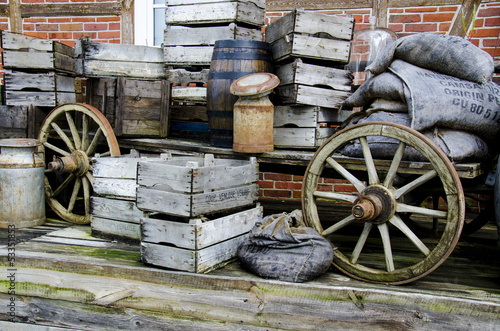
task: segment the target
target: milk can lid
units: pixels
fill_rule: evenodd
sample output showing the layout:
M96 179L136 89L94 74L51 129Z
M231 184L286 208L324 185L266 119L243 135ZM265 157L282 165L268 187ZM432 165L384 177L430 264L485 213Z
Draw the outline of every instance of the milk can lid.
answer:
M41 144L40 143L39 141L35 139L23 138L13 138L11 139L0 139L0 147L14 147L18 148L27 147L35 147Z
M231 85L230 90L231 94L239 96L250 96L264 93L269 92L277 86L278 86L280 82L279 78L275 75L271 73L256 73L244 76L234 81Z

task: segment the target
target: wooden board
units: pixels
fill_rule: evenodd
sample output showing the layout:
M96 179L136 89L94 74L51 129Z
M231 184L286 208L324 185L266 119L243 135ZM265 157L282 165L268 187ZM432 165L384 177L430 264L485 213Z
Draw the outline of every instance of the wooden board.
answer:
M275 90L280 100L284 104L311 105L337 109L339 109L345 99L349 97L350 92L334 90L332 89L296 84L288 84L290 85L278 86Z
M345 91L350 92L353 79L351 71L334 68L304 63L300 59L296 59L294 62L276 67L275 73L280 80L280 86L292 84L298 84L312 86L320 86L329 87L335 90Z
M231 24L224 26L195 27L175 26L166 26L163 45L168 46L188 46L215 45L216 40L226 40L230 39L241 40L254 40L263 41L263 32L259 29L252 29L239 26L232 22Z
M281 38L290 33L296 32L301 34L314 35L320 34L323 36L334 39L351 40L354 32L354 17L345 17L304 11L295 9L295 10L267 25L265 33L267 42L271 43Z
M213 51L214 47L213 44L208 46L167 46L163 47L164 57L164 61L166 65L182 66L199 65L206 66L210 66Z
M273 61L278 62L296 58L307 58L311 59L332 61L338 64L348 64L350 57L350 41L322 38L305 35L301 35L296 33L291 33L271 43L271 49L273 57Z
M209 24L232 23L243 23L260 28L265 24L265 9L257 7L255 4L249 2L230 1L210 2L174 5L169 5L166 11L166 25L192 25Z
M212 3L219 2L226 2L229 0L172 0L168 2L169 6L185 5L190 4ZM265 9L266 7L266 1L264 0L238 0L239 2L244 3L251 3L257 6L257 7Z
M71 103L76 101L76 96L75 92L43 92L21 91L10 91L5 91L5 96L6 104L12 106L26 106L33 105L41 107L54 107L61 104L67 103Z
M161 48L144 46L93 42L89 39L82 39L77 45L77 52L81 60L78 64L77 71L78 73L87 77L124 77L146 79L153 80L165 78L165 70L163 60L163 53Z
M166 80L172 83L177 84L181 84L198 83L205 84L208 82L208 78L209 68L202 68L196 71L190 71L183 68L174 68L170 67L166 69Z
M104 197L92 196L91 199L91 214L94 216L115 220L126 221L126 222L140 224L140 218L147 216L147 213L137 208L135 201L131 201L125 200L108 198Z
M263 211L261 206L259 205L253 208L242 211L226 213L219 215L212 215L208 218L200 218L190 219L187 223L166 218L155 218L159 215L152 215L141 220L142 241L146 242L173 246L193 250L197 250L205 248L242 234L247 233L251 230L257 221L261 220Z
M34 111L32 107L26 106L14 106L0 105L0 139L19 138L34 138Z
M280 105L274 107L274 114L273 125L275 128L285 126L308 127L315 127L320 123L341 123L353 112L317 106L278 106Z
M120 241L126 241L139 242L141 238L140 224L131 222L121 221L120 220L103 218L97 216L91 215L91 220L92 236L100 238L107 238Z
M4 82L6 90L15 91L27 90L30 91L36 90L41 91L73 92L75 92L75 78L70 76L61 75L54 72L37 73L33 73L18 71L7 70L4 74Z
M273 139L275 147L292 148L316 148L320 146L335 132L336 128L328 127L319 127L312 127L314 128L298 127L292 128L286 127L273 128Z
M130 200L136 200L136 191L137 185L136 180L132 179L110 178L95 177L93 189L95 194L102 196Z

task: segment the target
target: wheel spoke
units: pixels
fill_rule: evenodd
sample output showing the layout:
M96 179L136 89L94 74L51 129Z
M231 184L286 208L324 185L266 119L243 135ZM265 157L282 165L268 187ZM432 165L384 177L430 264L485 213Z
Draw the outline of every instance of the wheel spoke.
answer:
M331 226L325 230L321 233L322 236L326 236L337 231L346 226L350 224L354 221L355 221L355 217L352 215L350 215L345 218Z
M67 185L73 180L75 176L71 173L70 173L66 179L57 188L51 195L52 198L58 196Z
M58 153L63 156L67 156L71 154L70 153L62 149L51 144L47 142L43 142L44 147L48 148Z
M76 149L75 148L73 144L69 138L64 132L55 122L49 123L63 141L71 152L72 152Z
M368 143L367 138L365 137L360 137L359 140L361 144L363 154L368 174L369 182L370 185L374 185L379 184L379 179L373 159Z
M436 170L431 170L416 179L402 187L396 190L394 193L395 198L398 199L405 194L409 192L437 176L437 174Z
M406 147L406 145L404 142L400 142L397 149L388 172L385 178L384 183L383 185L388 188L393 184L395 178L401 161Z
M94 136L91 143L88 148L87 147L86 153L88 156L92 154L94 154L96 148L98 144L99 139L102 133L102 131L100 127L99 127Z
M347 180L360 192L361 192L367 187L358 179L331 157L330 157L326 159L327 163L338 172Z
M94 178L92 173L88 172L85 175L87 178L89 182L91 187L93 188L94 184Z
M387 224L383 223L378 225L379 232L380 232L383 244L386 263L388 273L389 272L395 271L394 264L390 238Z
M110 156L112 154L110 153L112 152L109 151L105 152L99 155L102 157Z
M398 215L395 215L388 221L392 224L407 236L418 249L426 256L430 254L430 251L426 246L411 230L403 221Z
M89 139L89 129L88 125L89 123L89 119L87 115L83 113L82 118L82 144L81 149L85 151L86 151L88 147L90 142Z
M81 149L81 140L77 129L73 119L71 116L72 115L68 112L65 112L66 118L72 135L76 150L77 149Z
M89 215L90 213L90 188L89 181L87 177L82 177L83 190L83 194L84 204L85 215Z
M315 191L313 194L315 197L328 199L331 200L337 200L354 203L358 197L354 195L344 194L332 192L319 191Z
M447 218L448 213L447 211L437 210L419 207L409 205L401 203L398 203L396 209L397 212L406 212L418 214L418 215L434 217L439 218Z
M71 195L67 210L69 211L67 212L72 212L76 202L81 185L82 180L81 179L80 177L76 177L75 184L73 188L72 195Z
M370 223L365 223L363 230L361 234L353 251L351 258L351 262L352 264L356 264L358 260L362 250L365 244L369 234L374 224Z

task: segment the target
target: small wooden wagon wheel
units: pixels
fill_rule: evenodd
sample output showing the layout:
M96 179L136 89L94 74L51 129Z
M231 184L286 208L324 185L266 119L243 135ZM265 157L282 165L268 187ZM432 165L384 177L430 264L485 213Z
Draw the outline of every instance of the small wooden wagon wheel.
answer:
M60 217L69 222L80 224L88 224L90 220L90 198L92 193L93 181L91 158L97 153L104 155L120 155L119 147L112 128L105 116L92 106L78 103L67 103L54 108L47 116L41 126L38 139L41 143L41 150L45 155L46 162L45 189L46 200L49 205Z
M352 277L370 282L392 284L403 284L425 276L442 264L452 251L459 239L464 220L465 207L463 189L455 169L445 154L425 136L410 128L392 123L372 122L352 126L336 133L319 148L308 165L303 181L302 196L302 205L306 224L313 227L324 236L336 247L333 264L339 269ZM393 138L397 146L393 159L389 161L374 161L369 143L370 136ZM421 197L427 186L437 185L444 198L438 207L428 207L413 203L412 194ZM357 159L357 164L337 154L345 145L353 142L360 143L364 159ZM343 178L354 187L356 192L348 193L325 191L322 187L331 182L329 178ZM410 218L419 225L427 223L434 229L438 223L438 237L433 236L426 238L408 223ZM429 162L404 162L405 150L412 147L420 152ZM320 207L324 203L335 203L339 211L345 210L338 218L333 215L324 216ZM411 165L420 165L415 170ZM427 164L427 169L419 167Z

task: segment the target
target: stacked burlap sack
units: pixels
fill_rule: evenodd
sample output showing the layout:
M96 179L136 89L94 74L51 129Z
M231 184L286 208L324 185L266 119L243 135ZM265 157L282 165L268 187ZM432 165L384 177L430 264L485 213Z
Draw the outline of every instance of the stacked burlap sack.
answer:
M347 126L364 122L382 121L403 124L423 133L440 147L452 161L476 160L487 158L498 150L498 143L494 144L498 138L500 130L500 87L490 80L494 71L494 62L490 55L466 40L457 36L448 36L431 33L422 33L401 38L387 45L367 69L374 75L362 84L343 104L343 108L363 107L363 111L353 116ZM380 137L369 137L374 157L388 158L393 156L398 144L392 139ZM360 157L362 153L359 144L345 146L342 154L353 157ZM418 160L422 157L416 150L406 149L406 159Z

